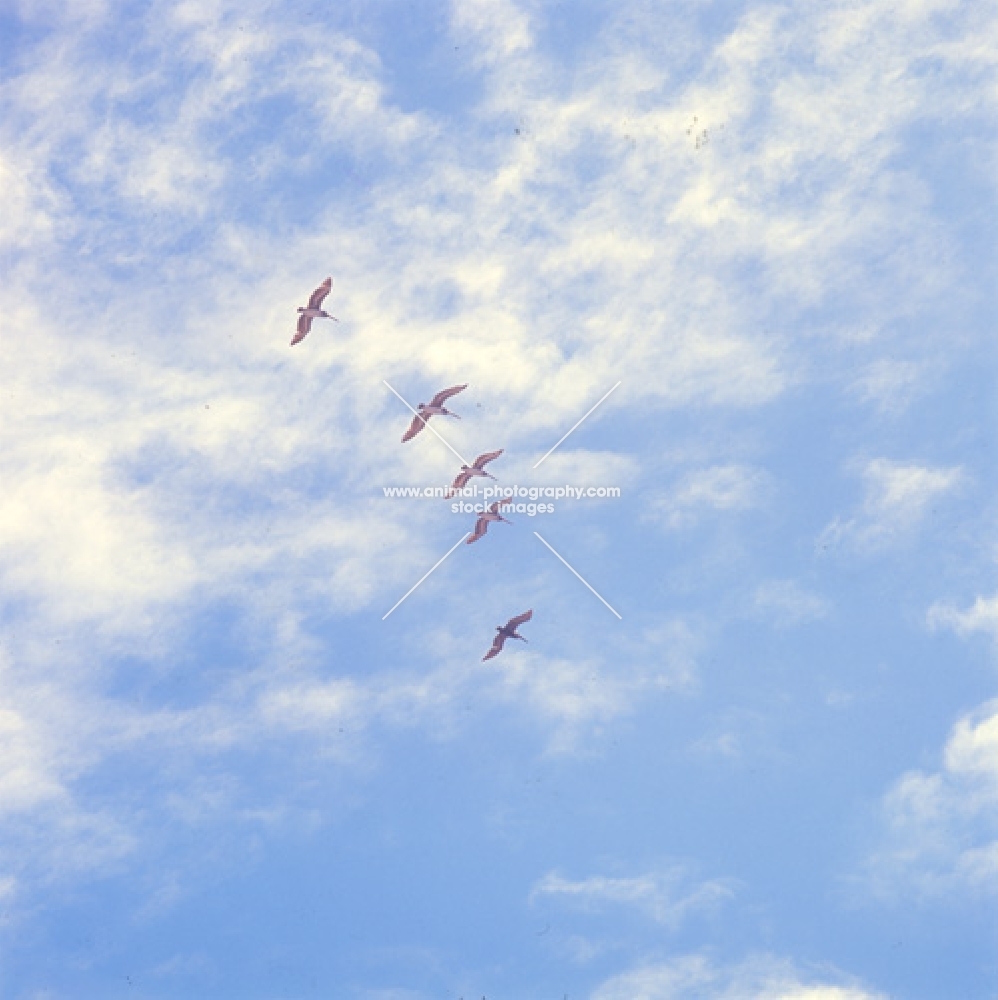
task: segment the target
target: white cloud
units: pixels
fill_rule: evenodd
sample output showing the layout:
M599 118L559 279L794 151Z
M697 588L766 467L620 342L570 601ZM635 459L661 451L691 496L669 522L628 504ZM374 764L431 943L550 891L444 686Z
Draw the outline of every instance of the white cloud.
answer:
M689 472L668 492L652 501L650 508L651 516L659 520L670 529L678 529L694 522L706 512L719 511L723 512L745 510L762 505L770 490L770 477L762 470L738 464L724 464Z
M602 654L570 659L507 647L499 663L480 664L478 647L469 663L467 643L437 628L420 634L420 641L446 663L426 673L393 669L363 682L349 677L263 680L256 709L265 725L273 731L329 733L344 726L356 734L380 725L423 728L442 738L451 738L461 722L457 706L473 695L478 703L515 708L534 720L550 754L584 753L593 735L613 720L634 713L652 695L688 689L692 682L697 641L690 629L678 621L619 644L614 658ZM475 600L458 616L469 620L474 613Z
M646 699L668 692L680 693L688 691L694 683L696 658L701 638L684 622L678 619L628 637L614 635L615 654L586 655L580 648L574 656L545 656L529 651L514 651L506 659L494 689L496 698L528 710L542 720L549 735L548 750L557 753L585 752L586 738L601 732L612 720L635 713Z
M865 505L868 512L879 519L897 518L906 524L922 516L926 508L937 496L950 490L960 481L962 471L958 468L933 468L911 464L899 463L884 459L874 459L867 463L862 473L868 490Z
M19 162L12 156L3 153L0 157L0 191L2 195L3 211L0 215L0 248L27 244L35 246L41 246L54 235L55 216L63 210L58 196L52 186L44 176L38 176L37 164Z
M452 29L457 37L475 54L476 61L485 65L507 60L529 49L532 43L529 18L523 8L510 0L454 0L452 8Z
M852 388L859 397L877 407L881 412L893 415L903 412L924 387L927 366L904 360L890 358L873 361L854 382Z
M632 877L591 876L580 880L570 880L555 872L549 872L535 884L530 893L531 903L547 898L590 911L599 911L611 906L633 907L657 923L675 929L693 912L713 909L734 896L735 885L732 880L714 879L692 884L687 870L682 865L662 871L655 871Z
M827 617L830 610L829 602L823 598L810 592L794 580L768 580L758 585L753 596L753 611L760 618L772 621L779 626L790 626Z
M882 809L885 828L882 846L869 858L865 877L875 893L890 899L913 897L924 901L957 894L962 898L978 894L998 894L998 701L992 700L960 718L952 729L937 770L912 770L902 775L883 799ZM946 602L933 605L926 618L931 627L950 627L962 636L979 630L998 637L998 599L978 597L970 608L962 612Z
M39 806L48 801L60 798L66 793L60 782L46 769L42 749L38 746L39 734L33 730L22 715L10 708L0 710L0 758L3 762L0 772L0 806L4 813L19 812Z
M743 765L761 757L772 760L780 758L781 752L774 743L770 726L765 716L759 712L742 708L730 708L720 712L706 723L706 732L691 744L690 750L698 756L723 761L730 765Z
M928 624L933 628L946 627L952 628L961 636L977 631L983 631L991 634L994 638L998 640L998 595L987 598L978 596L973 605L963 612L944 602L937 603L930 608L927 617Z
M946 745L941 768L935 772L911 771L902 776L884 799L883 809L887 830L883 847L871 858L867 871L875 891L886 896L930 899L949 894L995 894L998 888L998 702L990 702L957 722Z
M304 452L314 461L326 458L311 443L337 434L324 419L275 420L295 393L301 351L278 378L263 378L262 365L273 366L272 330L286 318L274 307L240 331L239 350L220 351L218 335L249 302L294 302L309 266L339 243L337 289L356 329L379 329L376 337L316 337L307 344L315 373L305 392L313 399L331 364L347 362L342 416L366 403L378 376L415 341L423 344L426 370L444 378L458 366L508 399L512 434L559 427L606 386L611 371L626 369L632 401L655 395L675 406L691 399L745 406L772 398L783 385L776 339L742 333L734 312L717 304L715 282L702 270L676 273L679 299L662 284L660 260L679 262L714 216L688 215L675 235L647 228L678 190L710 181L740 198L732 171L763 154L750 142L725 161L678 166L669 157L683 138L684 114L646 97L664 86L662 71L609 57L606 75L559 99L542 89L552 81L530 79L535 153L511 145L474 163L448 143L403 183L378 185L369 223L351 231L335 206L336 238L304 237L284 275L267 274L286 251L262 233L223 226L216 253L199 262L209 273L183 290L193 309L171 336L178 352L166 357L155 342L159 313L127 332L142 361L108 366L106 341L84 322L72 323L70 353L59 330L48 342L68 363L37 383L46 408L67 397L67 370L101 373L74 393L73 407L47 417L70 429L83 406L95 414L85 436L69 434L66 447L88 456L81 470L6 470L22 486L6 521L25 545L25 562L11 580L54 593L93 572L109 599L170 600L220 577L203 549L217 534L213 513L194 490L180 504L162 480L149 489L124 492L105 477L108 464L160 438L210 457L203 470L221 488L269 489L249 470L287 471ZM126 61L116 72L91 73L89 47L64 36L65 59L42 60L19 79L9 98L37 119L27 172L45 178L72 138L88 147L78 161L91 183L106 180L157 210L215 188L233 167L213 146L212 130L233 111L287 89L362 145L375 135L431 134L438 127L387 105L376 55L339 36L318 44L270 22L255 7L245 15L220 4L171 8L168 36L160 45L183 65L205 66L207 77L180 94L157 91L163 80ZM724 46L691 97L748 103L755 83L746 68L758 66L787 24L772 16L748 19ZM750 470L730 465L694 473L665 504L665 519L682 521L698 508L739 509L757 502L759 481ZM504 27L492 81L501 90L506 56L528 53L523 14L489 5L460 6L455 16L479 32ZM551 185L568 177L594 129L615 167L578 201L551 200ZM252 545L216 552L215 564L274 565L285 557L278 536L254 526ZM153 94L154 118L122 116L95 130L92 106L106 91L132 98ZM427 292L443 280L456 282L464 298L459 322L426 314ZM361 551L340 573L339 594L356 602L372 598L377 588L349 584L366 566ZM521 217L549 219L543 241L514 222L501 241L493 235L515 201ZM49 501L71 494L90 528L71 539L42 527L69 523L78 515ZM273 72L290 47L308 56L310 71L291 80ZM186 537L190 519L177 511L198 504L206 523L194 540ZM18 323L39 350L39 314L22 310ZM388 453L372 444L385 429L379 420L360 444L374 462ZM615 169L637 180L664 166L660 185L620 184ZM401 529L371 518L362 534L370 540ZM579 310L578 283L596 277L589 296L597 311ZM272 262L233 272L233 253L250 253L252 260ZM122 288L113 321L128 314L131 288ZM232 363L255 363L251 377L233 378ZM38 440L40 423L28 421L21 437ZM638 147L623 142L621 109ZM743 235L752 231L758 205L745 214ZM109 567L132 567L115 586ZM50 567L69 566L66 581L56 581ZM211 421L194 417L211 397ZM71 233L80 221L64 216L57 221ZM190 169L201 171L204 184L188 182ZM38 495L38 511L27 511L25 499ZM420 246L419 256L397 249ZM682 322L667 319L674 306Z
M640 473L640 462L631 456L614 452L596 452L570 447L569 441L543 461L539 468L535 470L531 466L543 457L543 451L527 466L518 482L558 485L589 486L612 486L620 488L622 497L626 489L634 483ZM556 438L550 444L555 444Z
M592 994L592 1000L675 1000L684 996L695 996L697 989L702 992L713 976L706 960L700 956L688 956L668 962L643 965L617 975L601 984Z
M821 548L843 544L859 549L878 549L898 542L918 528L931 506L960 485L966 477L961 467L938 468L877 458L867 461L861 470L865 488L862 509L858 515L845 521L835 518L821 533L816 544Z
M848 977L836 976L840 983L828 982L830 976L808 977L793 968L791 963L767 957L755 957L737 966L717 967L701 955L687 955L667 961L642 965L614 977L600 985L592 994L592 1000L885 1000L885 995L848 982Z

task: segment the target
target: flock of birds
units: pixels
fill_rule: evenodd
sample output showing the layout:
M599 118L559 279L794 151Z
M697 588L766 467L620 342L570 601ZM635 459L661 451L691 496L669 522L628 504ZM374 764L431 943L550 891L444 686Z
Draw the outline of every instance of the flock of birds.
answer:
M401 439L403 443L410 441L422 430L432 416L450 416L460 419L459 415L448 409L442 404L468 387L466 383L439 391L428 403L420 403L411 423ZM323 309L322 305L332 288L332 278L328 277L310 295L307 306L297 308L299 315L296 332L290 346L298 344L308 336L314 319L323 318L339 321ZM463 465L446 494L450 496L463 489L473 477L496 478L485 470L485 465L499 457L504 449L480 454L471 465ZM505 625L497 626L491 647L482 659L487 660L499 655L507 638L527 641L516 629L532 617L532 609L509 620ZM466 540L466 544L473 544L486 534L489 523L500 521L510 523L499 511L506 505L513 503L512 498L507 497L494 502L477 518L474 530Z

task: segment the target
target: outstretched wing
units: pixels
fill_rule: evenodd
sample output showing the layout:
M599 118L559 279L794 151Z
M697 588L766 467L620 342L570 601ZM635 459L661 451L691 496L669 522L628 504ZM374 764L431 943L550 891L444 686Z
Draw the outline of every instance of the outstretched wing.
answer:
M297 325L297 331L290 345L294 346L305 338L309 332L312 324L312 317L308 316L303 313L299 317Z
M485 453L477 457L473 465L473 467L481 471L487 463L497 458L503 453L503 448L497 451Z
M323 300L330 293L332 285L332 280L330 276L325 281L313 291L309 299L308 306L311 309L317 309L321 308Z
M460 472L451 485L449 493L452 495L455 491L463 489L467 484L472 475L467 472Z
M476 541L482 537L487 533L488 521L483 517L479 517L476 522L474 533L466 540L466 544L470 544Z
M429 405L435 407L440 406L450 397L464 390L468 384L464 384L446 389L439 392L434 396Z
M510 619L505 628L514 630L519 626L532 618L532 609Z
M501 507L513 503L513 499L510 497L504 497L490 505L489 509L491 513L498 514Z
M497 655L502 650L504 643L506 637L501 634L497 634L493 640L492 646L482 659L484 661L492 658Z
M403 443L410 440L423 429L425 422L424 417L417 414L413 419L409 427L402 438Z

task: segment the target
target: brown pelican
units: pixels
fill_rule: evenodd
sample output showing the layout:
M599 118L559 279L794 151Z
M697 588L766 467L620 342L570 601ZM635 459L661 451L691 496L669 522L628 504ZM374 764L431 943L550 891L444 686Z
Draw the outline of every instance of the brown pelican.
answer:
M298 307L299 316L296 333L291 343L292 347L305 338L309 332L314 318L328 318L338 321L336 317L332 316L321 308L322 302L331 291L332 283L332 277L328 277L319 287L314 290L309 299L307 307Z
M472 477L480 476L495 479L492 475L484 470L485 465L498 457L503 453L503 449L479 455L471 466L462 465L462 470L455 479L450 488L448 495L452 495L455 491L463 489Z
M429 418L434 415L449 415L459 418L459 416L446 409L442 404L449 398L465 389L468 384L464 384L443 390L435 395L429 404L419 404L417 408L418 412L414 417L408 429L402 439L403 443L410 440L420 432Z
M531 619L533 610L529 610L511 619L503 626L496 628L497 634L493 639L491 648L482 659L487 660L497 655L502 649L506 639L513 638L527 641L524 637L518 634L516 630L518 626Z
M480 514L476 522L474 533L468 538L466 544L470 544L476 541L485 535L487 531L488 522L501 521L508 523L512 523L499 514L500 507L506 504L513 504L512 499L507 497L493 503L489 507L484 513Z

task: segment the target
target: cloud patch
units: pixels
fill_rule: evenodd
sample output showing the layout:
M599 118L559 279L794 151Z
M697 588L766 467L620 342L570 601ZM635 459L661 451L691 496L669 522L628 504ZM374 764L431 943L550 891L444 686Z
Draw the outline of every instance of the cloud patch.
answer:
M592 1000L880 1000L887 1000L886 995L849 982L849 977L837 975L838 983L831 976L808 976L794 968L790 962L765 956L755 957L739 965L725 967L715 965L702 955L688 955L666 961L637 966L604 982L592 993Z
M761 505L770 493L771 479L764 470L740 464L720 464L686 473L671 490L650 502L650 515L671 530L677 530L695 523L707 514L745 511Z
M690 913L714 909L734 896L738 883L729 879L715 879L692 883L689 873L682 865L630 877L596 875L577 880L568 879L556 872L548 872L532 887L529 898L532 904L548 901L588 912L596 912L617 907L633 908L648 918L670 929L676 929Z
M945 746L940 769L933 771L913 770L903 775L885 797L882 807L886 830L885 845L871 858L866 871L876 893L892 899L910 897L923 901L958 895L962 898L978 895L994 896L998 890L998 701L991 701L957 721Z
M844 545L852 549L876 551L899 543L907 538L919 528L933 504L939 502L966 480L962 467L933 467L878 458L867 461L861 468L860 473L864 486L864 498L859 514L845 520L837 517L824 528L816 543L819 549Z
M990 597L977 596L973 605L965 610L960 610L947 602L940 602L932 606L927 615L927 622L932 629L949 628L963 636L980 631L988 633L998 641L998 594Z

